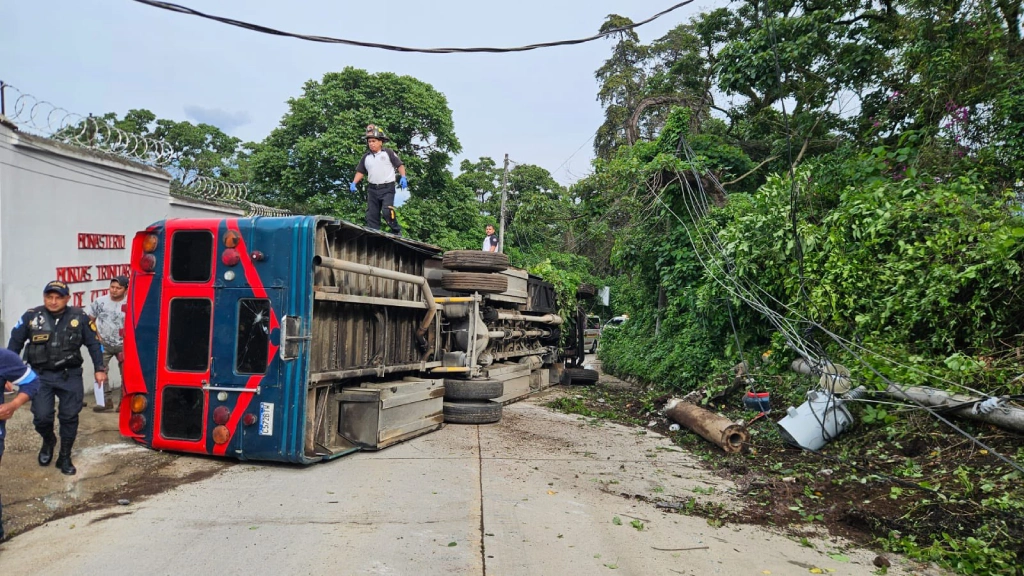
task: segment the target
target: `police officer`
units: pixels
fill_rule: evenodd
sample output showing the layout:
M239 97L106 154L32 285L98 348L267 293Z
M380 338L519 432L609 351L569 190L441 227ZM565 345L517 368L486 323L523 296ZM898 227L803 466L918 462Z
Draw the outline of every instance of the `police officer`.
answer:
M66 306L71 294L65 282L53 281L46 285L44 292L44 305L28 310L20 319L13 330L7 348L18 354L28 341L25 357L28 363L39 375L40 386L32 404L33 422L36 430L42 438L42 445L38 457L39 466L49 466L57 440L54 434L55 396L60 401L57 415L60 422L60 449L56 464L63 474L74 475L77 471L71 460L71 452L77 433L84 392L81 346L87 346L95 369L95 381L102 385L106 383L107 377L103 361L101 345L97 338L95 326L81 308Z
M0 349L0 391L13 391L13 385L19 386L18 394L10 401L4 401L3 392L0 392L0 461L2 461L5 445L7 420L13 415L16 410L31 399L35 394L38 388L38 378L32 369L24 364L17 354L5 349ZM0 542L4 536L2 521L2 501L0 501Z

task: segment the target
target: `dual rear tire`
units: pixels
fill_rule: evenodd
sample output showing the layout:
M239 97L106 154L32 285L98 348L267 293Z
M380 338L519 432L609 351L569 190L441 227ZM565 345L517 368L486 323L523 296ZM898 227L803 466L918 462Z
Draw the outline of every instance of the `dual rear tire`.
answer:
M453 250L445 253L442 262L442 266L445 270L441 280L442 287L450 292L467 293L495 294L504 292L508 290L508 277L497 273L505 271L509 268L509 259L507 255L502 253L471 250Z
M502 415L502 404L492 401L504 394L503 382L489 379L451 379L445 379L445 392L443 406L444 419L446 423L459 424L487 424L499 422Z
M599 374L596 370L577 368L565 368L562 375L561 383L567 385L592 385L597 382L599 378Z

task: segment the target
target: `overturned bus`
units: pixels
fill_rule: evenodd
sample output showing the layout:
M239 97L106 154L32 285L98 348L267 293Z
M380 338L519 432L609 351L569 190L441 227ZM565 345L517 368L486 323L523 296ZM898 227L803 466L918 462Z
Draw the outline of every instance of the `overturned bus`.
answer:
M118 420L122 434L152 448L256 460L272 460L309 464L360 450L374 450L439 428L445 423L488 423L500 420L502 405L556 381L562 318L558 316L553 286L510 266L505 255L478 251L441 252L440 248L324 217L296 216L225 219L174 219L156 223L134 237L125 331L124 395Z

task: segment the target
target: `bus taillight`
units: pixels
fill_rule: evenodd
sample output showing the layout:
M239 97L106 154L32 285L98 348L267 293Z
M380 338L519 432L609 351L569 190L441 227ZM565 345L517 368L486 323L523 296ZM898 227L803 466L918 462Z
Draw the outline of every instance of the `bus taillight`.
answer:
M230 434L226 426L221 425L214 427L213 434L213 439L216 444L224 444L229 440Z
M237 231L233 230L229 230L225 232L222 238L223 243L226 248L233 248L237 247L241 239L241 235Z
M236 249L229 248L223 251L221 256L221 260L225 265L230 267L238 264L240 260L239 254Z
M158 236L155 234L148 234L143 240L142 244L142 248L144 252L149 253L153 253L158 246L159 240Z
M133 414L139 414L143 412L147 408L148 404L148 400L146 396L142 394L136 394L131 396L130 403L130 409Z
M220 425L225 425L228 421L230 417L230 409L225 406L219 406L214 410L213 417L215 424Z
M147 422L145 416L141 414L133 414L129 420L129 427L132 432L137 433L141 433L146 426Z
M154 272L156 267L156 257L152 254L144 254L140 260L139 265L141 269L145 272L150 273Z

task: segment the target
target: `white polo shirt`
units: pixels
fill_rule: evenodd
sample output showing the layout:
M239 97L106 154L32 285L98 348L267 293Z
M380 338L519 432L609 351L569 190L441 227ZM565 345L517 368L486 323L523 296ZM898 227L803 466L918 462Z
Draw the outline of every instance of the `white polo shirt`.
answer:
M394 151L382 147L381 151L375 154L368 150L360 160L356 168L357 172L365 174L370 184L387 184L395 182L396 178L396 169L403 165L403 163Z

